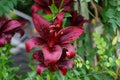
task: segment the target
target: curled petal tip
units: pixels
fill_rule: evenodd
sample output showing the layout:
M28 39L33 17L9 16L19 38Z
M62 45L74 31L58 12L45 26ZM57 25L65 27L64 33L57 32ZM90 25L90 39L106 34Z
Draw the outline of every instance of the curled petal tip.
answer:
M27 41L26 42L25 47L26 45L26 51L29 52L30 52L31 49L41 45L43 44L43 40L41 38L37 37L33 37Z
M64 67L60 69L60 72L63 73L61 74L65 76L67 72L67 68L65 67Z
M39 51L35 51L32 56L32 59L43 63L44 59L43 54L41 50L37 50Z
M36 70L39 75L43 74L42 73L46 68L47 67L41 64L39 64L38 66L37 64Z
M6 43L6 39L3 37L1 37L0 40L0 47L4 46Z
M75 56L75 52L66 52L68 58L70 59L74 57Z
M62 46L68 51L66 52L68 59L69 57L69 59L74 57L76 53L73 45L69 44L66 44Z

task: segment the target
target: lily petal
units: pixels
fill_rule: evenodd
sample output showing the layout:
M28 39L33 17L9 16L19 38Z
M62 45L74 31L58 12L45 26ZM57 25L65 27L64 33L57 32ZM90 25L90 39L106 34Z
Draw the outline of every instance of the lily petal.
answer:
M62 67L61 69L60 67L60 72L64 75L66 75L67 69L66 67Z
M71 21L72 25L81 26L83 26L84 23L89 23L91 21L89 20L83 19L85 18L81 15L78 15L77 11L75 11L70 14L72 14Z
M74 66L74 62L71 60L64 60L62 61L57 63L58 66L61 67L68 67L72 69Z
M44 6L49 5L50 0L33 0L36 2L41 6Z
M64 2L63 6L64 6L67 5L65 6L69 5L69 6L73 4L74 2L74 0L64 0Z
M45 44L42 48L43 53L44 57L44 60L46 65L49 64L55 64L60 58L62 54L62 49L59 45L55 45L55 46L51 48L46 45Z
M12 38L14 34L5 34L4 36L7 42L10 43L11 39Z
M54 25L58 25L62 26L62 21L64 17L64 12L60 12L62 13L57 14L56 18L54 22Z
M15 33L19 33L20 35L20 39L24 34L24 30L23 29L19 29L15 31L17 32Z
M61 62L66 59L67 55L66 52L67 50L63 48L61 58L60 57L59 62Z
M22 26L22 25L19 21L15 20L9 20L8 23L5 24L5 28L3 28L3 32L7 32L15 29Z
M37 50L39 51L35 51L32 56L32 60L33 59L42 63L43 63L44 59L43 54L41 50Z
M71 12L72 11L73 3L74 5L74 0L64 0L64 2L63 7L64 11Z
M1 37L0 38L0 47L5 45L6 44L6 40L4 36L3 36Z
M33 5L31 9L32 11L32 13L34 13L40 10L42 10L42 9L38 4L34 4L36 5Z
M72 69L74 66L74 62L72 60L68 60L66 61L62 64L67 64L65 65Z
M33 5L31 9L32 13L39 12L37 11L42 10L47 14L52 14L49 8L47 7L43 7L38 4L34 4L36 5Z
M36 70L39 75L41 75L43 71L47 68L45 65L39 64L38 66L37 64Z
M48 35L50 32L49 33L50 28L49 30L50 23L51 22L49 22L41 16L35 13L33 13L33 21L36 29L42 38L45 39L49 37Z
M63 47L67 50L66 53L68 58L73 58L74 57L76 53L74 48L73 45L70 44L66 44L61 46Z
M5 16L3 15L4 16L0 17L0 29L2 27L7 20Z
M26 51L29 52L30 52L31 49L38 46L42 45L44 43L42 39L39 37L33 37L27 41L26 42L25 46L26 44Z
M79 38L79 37L83 32L84 31L82 27L74 26L70 26L64 29L59 32L60 38L58 38L58 43L64 44L75 40L78 38Z

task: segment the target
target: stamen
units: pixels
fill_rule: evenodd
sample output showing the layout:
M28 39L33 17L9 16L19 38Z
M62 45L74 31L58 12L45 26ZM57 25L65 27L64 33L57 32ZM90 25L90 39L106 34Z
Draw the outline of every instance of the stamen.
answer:
M54 30L50 30L50 32L54 32Z
M55 32L55 38L57 36L57 32Z
M63 32L63 30L61 33L62 36Z
M51 28L55 27L55 25L50 25Z
M60 27L60 24L57 24L56 27Z

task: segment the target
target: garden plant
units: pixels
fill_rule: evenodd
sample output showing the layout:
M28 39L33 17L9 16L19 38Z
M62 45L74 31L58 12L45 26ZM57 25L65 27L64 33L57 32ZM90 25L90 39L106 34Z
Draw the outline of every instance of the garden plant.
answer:
M120 80L120 0L0 0L0 80ZM21 54L27 55L22 58L22 63L18 62L17 64L15 61L19 60ZM20 55L14 56L19 53L16 52L19 48L22 43L22 50L18 50ZM21 66L25 67L27 64L27 69L20 68ZM15 36L19 33L18 40ZM24 59L26 59L28 63L24 63ZM18 41L19 42L17 45L13 45Z

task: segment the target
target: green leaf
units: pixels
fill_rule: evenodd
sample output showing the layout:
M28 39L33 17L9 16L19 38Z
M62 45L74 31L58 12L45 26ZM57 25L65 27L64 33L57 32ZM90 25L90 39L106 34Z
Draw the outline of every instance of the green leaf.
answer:
M81 0L84 2L90 2L90 0Z
M51 75L47 74L47 80L50 80L50 76Z
M97 44L97 47L98 49L102 49L103 47L101 44Z
M94 76L95 80L100 80L102 79L98 76L100 75L94 74L93 73L93 78Z
M120 28L120 17L116 17L116 23Z
M104 40L102 43L102 47L104 47L104 49L107 45L107 44Z
M53 15L49 14L46 14L42 16L49 21L51 21L53 19Z
M101 55L105 53L103 52L105 51L101 50L96 51Z
M118 5L117 1L109 1L110 5L114 7L118 6Z
M0 18L3 14L3 11L1 9L0 14ZM1 7L0 6L0 8L1 8Z
M84 75L84 80L90 80L89 77L85 76Z
M117 28L116 20L112 19L109 19L111 20L107 21L111 23L111 26L115 32Z
M110 63L114 62L113 58L111 57L109 57L109 61Z
M9 59L5 56L0 56L0 60L7 60Z
M80 55L84 53L85 52L85 48L82 46L83 47L79 47L77 50L78 54L80 54Z
M37 77L37 80L43 80L43 79L39 74Z
M9 13L11 9L12 10L13 10L18 0L0 0L0 10L1 8L0 12L0 16L2 16L2 14Z
M50 6L49 5L50 11L51 9L52 14L56 15L59 11L57 7L53 4Z
M105 63L106 67L110 67L111 65L111 63L107 62Z
M77 74L77 76L80 75L79 71L78 71L74 69L73 70L76 76Z
M8 5L9 9L11 9L11 11L14 7L13 3L11 2L9 2Z
M116 73L114 72L115 71L109 70L106 72L112 76L116 76Z
M107 12L108 8L105 8L104 10L103 8L102 15L103 20L102 18L103 22L107 22L109 19L106 15L106 10Z
M70 13L66 12L65 15L65 17L72 17L72 15Z
M81 68L81 72L85 75L86 75L86 70L83 68Z
M120 49L120 42L118 42L116 46L117 49Z
M88 65L85 66L87 67L85 68L90 69L90 66Z
M16 7L18 0L11 0Z
M94 1L98 3L98 0L94 0Z
M110 8L106 11L106 16L109 18L113 18L115 13L114 9Z
M116 63L119 67L120 65L120 57L116 60Z
M63 25L63 27L66 26L67 18L64 18L63 21L62 27Z

